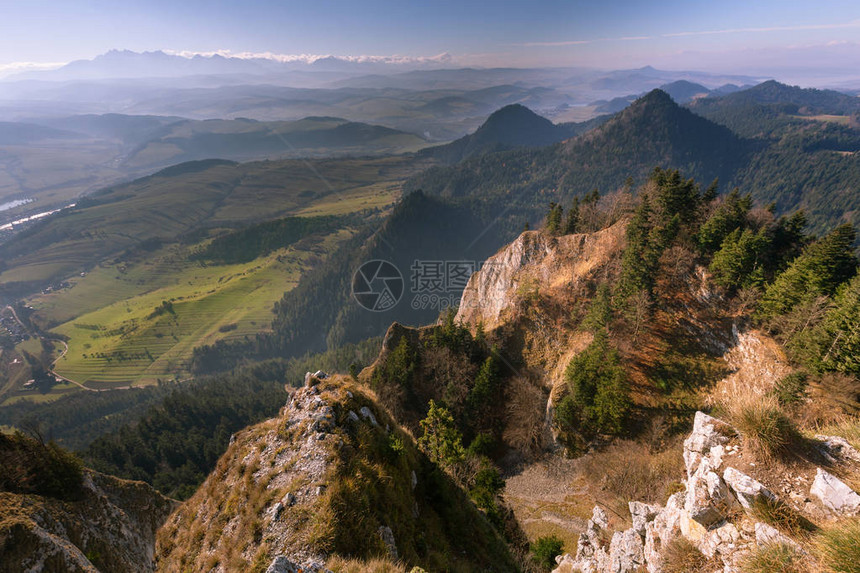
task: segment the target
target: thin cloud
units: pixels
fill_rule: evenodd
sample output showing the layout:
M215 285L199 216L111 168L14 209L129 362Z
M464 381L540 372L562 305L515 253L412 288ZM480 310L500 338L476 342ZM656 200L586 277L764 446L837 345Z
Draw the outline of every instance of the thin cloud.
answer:
M650 36L625 36L627 37L611 38L602 38L591 40L577 40L550 42L537 42L519 43L513 45L524 47L558 47L590 44L602 42L629 41L640 41L654 39Z
M431 64L450 63L453 59L449 53L444 53L433 56L412 56L390 55L381 56L375 55L343 55L321 54L284 54L269 52L234 52L230 50L223 49L214 51L162 50L167 54L190 58L198 56L203 57L211 57L218 56L226 58L247 59L263 59L283 63L301 63L312 64L318 60L335 59L346 62L357 63L368 63L401 65L414 64Z
M604 42L644 41L659 38L669 38L701 36L746 33L762 33L786 31L796 31L842 29L860 28L860 19L848 22L827 24L820 24L740 28L713 30L686 31L667 33L656 36L629 36L610 38L601 38L590 40L575 40L544 42L530 42L513 44L520 47L560 47L582 45Z
M860 20L855 20L850 22L842 23L811 25L780 26L740 28L715 30L693 31L687 31L663 34L662 37L680 37L744 33L761 33L785 31L794 31L817 30L840 29L853 28L860 27Z
M573 40L571 41L545 42L537 42L519 43L513 45L524 47L558 47L589 44L595 42L591 40Z
M66 64L66 62L13 62L4 64L0 63L0 74L34 70L47 70L59 68Z

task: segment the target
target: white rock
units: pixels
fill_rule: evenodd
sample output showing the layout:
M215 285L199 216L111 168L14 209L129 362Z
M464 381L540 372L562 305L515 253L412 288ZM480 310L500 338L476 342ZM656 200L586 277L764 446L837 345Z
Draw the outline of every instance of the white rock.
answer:
M311 562L305 565L298 565L284 556L276 556L266 570L266 573L332 573L320 563Z
M282 502L277 502L273 507L272 512L272 516L273 520L277 520L280 516L280 515L284 508L284 506Z
M615 532L610 543L609 556L609 571L612 573L628 573L636 570L645 564L644 557L644 548L642 539L638 533L633 529L629 529L622 532Z
M837 477L817 467L816 476L810 490L811 495L817 498L826 507L837 514L851 516L860 514L860 496Z
M757 546L762 546L772 544L780 544L787 545L794 548L795 550L802 551L800 547L795 541L783 534L773 527L765 523L757 522L754 527L755 529L755 538Z
M266 570L266 573L298 573L298 568L295 563L294 563L284 556L276 556Z
M557 568L553 569L552 573L572 573L579 572L581 569L577 566L573 557L569 553L556 557Z
M396 561L398 558L398 551L393 532L389 526L379 526L378 533L387 548L391 558Z
M731 488L740 504L747 509L751 509L758 498L763 496L771 500L776 500L776 496L762 484L756 480L732 467L727 467L723 474L723 478L726 484Z
M637 534L644 537L647 523L651 521L657 516L661 509L659 506L647 504L631 500L628 504L632 519L633 527Z
M372 425L377 426L379 425L375 417L371 411L367 406L363 406L359 411L362 417L366 418L370 421Z
M608 517L606 513L603 509L598 506L593 507L593 512L591 520L597 528L602 529L606 529L608 525Z
M698 548L706 557L710 558L717 554L722 555L728 555L735 552L738 548L738 542L741 536L739 531L735 525L725 521L723 524L708 531L706 535L697 543Z
M857 462L860 462L860 452L856 449L844 438L837 436L816 435L815 439L823 443L828 451L827 453L832 456Z
M723 520L733 505L734 500L725 483L711 468L709 458L705 457L701 461L699 467L687 482L687 490L684 507L690 518L706 529Z
M727 437L717 432L716 427L723 423L718 420L698 410L695 415L693 430L684 443L684 459L688 477L695 471L703 457L708 454L713 447L724 444L728 441Z
M710 464L713 470L718 470L722 463L722 459L726 452L725 448L721 445L716 445L710 449L709 456Z
M644 552L647 568L650 573L660 573L662 569L662 552L664 547L680 533L680 518L683 510L685 495L682 491L671 495L666 506L656 515L654 519L646 524L646 530Z

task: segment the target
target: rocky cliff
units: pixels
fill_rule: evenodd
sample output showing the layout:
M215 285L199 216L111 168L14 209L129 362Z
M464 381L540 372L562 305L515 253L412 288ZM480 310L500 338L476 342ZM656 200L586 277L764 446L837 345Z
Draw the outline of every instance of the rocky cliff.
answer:
M68 501L32 494L0 493L0 573L39 572L142 572L155 570L155 532L176 505L144 483L124 480L85 470L79 499Z
M555 573L626 573L645 569L651 573L663 572L666 549L680 541L689 542L700 555L698 570L740 571L743 562L754 550L771 545L782 545L800 556L809 555L809 532L831 520L860 515L860 496L835 474L855 480L860 472L860 453L841 437L818 436L808 444L814 451L811 457L793 464L791 470L777 474L758 464L734 427L702 412L697 412L692 431L684 442L683 456L686 472L682 490L672 495L664 506L629 501L630 528L611 531L607 514L601 507L596 506L584 532L580 535L575 554L560 555Z
M490 330L514 319L522 303L535 295L535 288L545 297L564 297L575 291L579 283L596 279L623 247L626 222L620 222L610 227L592 234L576 234L554 237L538 231L527 231L487 260L480 271L472 275L465 289L458 310L457 321L470 324L482 323L485 329Z
M236 434L215 469L197 492L170 517L158 536L158 571L260 571L281 572L324 570L333 558L380 559L422 566L429 570L512 570L513 564L503 541L462 492L418 450L410 434L401 428L364 388L342 375L323 379L308 375L305 387L292 391L279 416Z

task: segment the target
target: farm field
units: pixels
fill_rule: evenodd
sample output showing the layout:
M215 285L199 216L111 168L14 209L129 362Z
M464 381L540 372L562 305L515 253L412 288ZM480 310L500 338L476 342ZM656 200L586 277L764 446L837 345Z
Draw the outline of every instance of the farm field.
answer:
M270 329L274 303L297 284L303 272L326 257L354 232L348 227L318 232L247 263L219 264L194 258L213 238L263 222L290 216L311 217L365 213L367 217L383 216L400 197L402 181L421 166L414 158L388 157L373 159L347 159L264 161L246 164L218 161L178 165L155 175L104 190L72 209L0 246L6 267L0 277L0 285L18 285L19 290L34 292L20 300L33 309L31 319L43 332L61 335L68 341L68 352L56 344L54 371L60 376L94 390L147 385L188 377L193 348L223 339L241 339ZM72 384L60 383L46 394L20 390L22 382L17 376L3 392L8 400L51 400L80 388ZM22 349L35 356L42 350L39 340L31 339Z
M233 228L295 214L339 214L388 205L399 195L399 183L420 168L420 162L408 157L389 157L375 159L293 160L239 164L228 162L201 162L176 166L149 177L101 191L73 209L57 215L47 224L41 224L0 246L0 258L6 262L6 268L0 275L0 284L41 284L65 279L91 269L95 262L115 257L148 241L171 242L178 238L196 234L202 238L214 231Z
M106 283L105 273L93 273L64 293L35 298L30 302L42 320L69 316L64 306L78 300L81 308L93 309L59 325L52 331L68 337L69 351L55 366L56 373L94 389L113 388L152 384L161 379L177 379L188 375L188 362L194 347L219 340L252 336L269 328L274 303L297 283L304 268L323 257L351 234L350 230L341 230L318 240L305 241L244 264L209 266L196 261L175 261L169 272L153 273L152 284L141 284L133 278L131 286L122 277L114 278L118 290L111 292ZM143 262L125 272L133 276L146 275L148 268L157 268L163 260L151 263ZM161 256L168 259L178 253L168 248ZM88 288L86 278L94 278L93 289ZM114 298L113 302L99 306L98 300L108 300ZM135 286L148 289L144 292L133 292Z

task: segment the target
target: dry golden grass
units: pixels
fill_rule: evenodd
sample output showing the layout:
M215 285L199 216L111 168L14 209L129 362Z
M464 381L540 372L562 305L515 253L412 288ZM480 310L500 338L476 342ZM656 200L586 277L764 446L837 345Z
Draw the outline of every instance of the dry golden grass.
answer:
M677 438L665 448L656 451L647 445L639 442L619 441L602 451L583 458L580 467L580 475L588 481L592 492L604 491L613 498L605 500L610 503L620 500L620 506L626 515L627 500L638 500L643 502L664 504L670 495L679 490L680 482L684 477L684 470L681 441Z
M335 573L407 573L406 568L402 565L386 559L377 558L366 561L335 556L327 562L326 567Z
M665 547L662 555L663 559L662 570L665 573L709 573L720 567L719 563L712 559L709 559L698 550L693 543L680 535L668 543Z
M824 528L815 539L814 544L815 552L820 559L825 571L836 573L860 573L860 517L836 522Z
M778 500L772 500L762 496L755 500L752 509L752 515L758 520L773 526L789 536L796 538L806 537L818 528L805 517L788 505Z
M748 450L761 460L766 461L771 460L786 452L790 446L799 442L801 437L791 420L780 406L776 397L770 394L761 395L751 391L745 391L739 390L723 398L720 408L728 423L740 433Z
M810 571L811 563L798 551L789 545L776 543L764 545L754 549L744 558L740 569L741 573L805 573Z
M860 418L845 418L821 427L817 429L816 433L827 435L839 436L845 439L855 448L860 450Z

